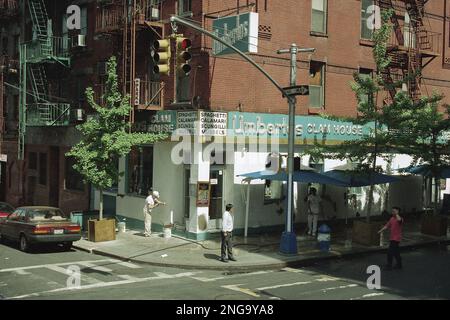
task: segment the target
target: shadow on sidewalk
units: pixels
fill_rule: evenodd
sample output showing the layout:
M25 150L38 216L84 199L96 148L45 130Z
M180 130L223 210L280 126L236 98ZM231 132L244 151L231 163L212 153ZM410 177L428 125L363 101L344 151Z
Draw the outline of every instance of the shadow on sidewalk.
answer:
M204 257L208 259L215 260L219 260L220 258L220 256L215 254L204 254Z

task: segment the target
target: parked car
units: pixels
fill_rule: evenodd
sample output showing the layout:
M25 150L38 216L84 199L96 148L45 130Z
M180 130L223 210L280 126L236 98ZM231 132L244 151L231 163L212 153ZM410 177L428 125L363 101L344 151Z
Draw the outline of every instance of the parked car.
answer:
M9 204L5 202L0 202L0 218L4 218L6 217L14 211L14 207L13 207Z
M81 229L78 224L71 222L70 217L57 208L51 207L43 207L31 206L29 207L19 207L12 213L5 218L0 219L0 239L4 238L15 241L19 241L20 250L25 252L30 250L32 245L40 243L53 243L62 244L65 250L69 250L74 242L81 239Z

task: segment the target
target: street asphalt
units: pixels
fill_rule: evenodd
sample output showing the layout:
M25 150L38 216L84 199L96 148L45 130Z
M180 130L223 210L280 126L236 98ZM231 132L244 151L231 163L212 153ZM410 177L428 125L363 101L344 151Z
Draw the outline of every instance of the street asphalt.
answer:
M366 282L368 278L367 267L371 265L382 266L385 262L385 255L378 253L347 259L321 261L307 267L297 268L284 268L251 272L229 272L209 270L187 270L132 263L75 250L64 252L60 249L52 246L39 248L32 253L22 253L14 243L0 244L0 296L4 299L68 299L97 300L101 299L190 300L283 300L314 299L339 300L450 299L450 274L448 270L450 263L450 254L448 247L436 246L403 252L404 270L381 271L381 289L369 289ZM77 284L73 275L69 270L80 270L80 286L69 287Z

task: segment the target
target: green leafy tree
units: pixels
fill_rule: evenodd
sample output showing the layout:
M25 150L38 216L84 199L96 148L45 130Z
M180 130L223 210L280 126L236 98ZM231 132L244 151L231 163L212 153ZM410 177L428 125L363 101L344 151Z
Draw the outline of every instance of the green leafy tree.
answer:
M442 103L443 96L437 93L433 93L432 97L423 97L414 103L407 95L400 95L390 106L386 107L385 112L388 126L396 133L395 147L399 152L411 155L414 159L410 166L423 164L428 166L429 172L429 178L435 178L434 203L436 212L439 199L439 185L438 183L442 170L450 165L450 146L448 134L450 130L450 106Z
M344 160L349 158L353 161L358 163L358 172L370 175L374 172L379 170L377 163L377 158L386 154L391 148L392 135L390 131L384 129L385 122L383 109L377 99L379 93L387 89L392 89L392 86L398 86L398 83L389 83L384 80L383 73L390 64L390 59L387 53L387 42L391 34L392 26L388 23L393 11L382 11L382 25L380 29L374 31L373 36L374 46L373 51L373 55L377 68L373 77L364 76L357 73L354 74L354 82L351 83L351 88L355 93L358 103L356 116L337 116L322 114L322 117L332 120L348 122L355 124L366 126L371 128L370 132L366 133L358 140L350 140L338 145L327 145L323 143L316 142L314 147L307 152L316 157L322 157L325 153L327 157ZM374 185L371 185L368 200L368 208L367 221L370 221L373 202Z
M116 72L117 66L116 57L111 57L107 64L107 78L104 96L105 105L99 105L94 101L94 90L90 87L86 89L86 95L88 103L96 112L96 117L89 118L86 122L76 127L82 134L82 140L73 147L66 155L75 159L75 165L72 167L83 176L85 182L91 184L100 191L100 219L103 219L103 190L109 188L123 176L123 172L119 172L116 164L119 158L128 154L133 146L143 144L155 142L164 138L165 136L161 134L137 133L131 132L131 125L127 120L131 110L130 99L129 95L122 96L118 89L118 78Z

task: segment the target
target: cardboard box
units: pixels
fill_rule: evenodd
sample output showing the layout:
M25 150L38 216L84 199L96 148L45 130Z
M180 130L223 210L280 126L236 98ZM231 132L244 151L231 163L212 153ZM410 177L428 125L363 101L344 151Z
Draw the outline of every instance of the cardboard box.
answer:
M88 241L98 242L115 240L116 238L115 223L115 219L105 219L101 220L88 220Z

